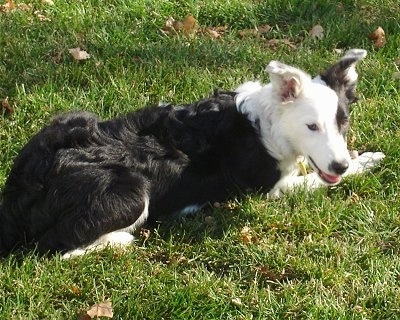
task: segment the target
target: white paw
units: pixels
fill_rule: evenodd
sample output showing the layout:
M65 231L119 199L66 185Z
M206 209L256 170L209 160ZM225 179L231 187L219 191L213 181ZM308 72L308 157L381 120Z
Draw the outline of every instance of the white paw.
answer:
M369 171L378 165L380 162L385 156L382 152L365 152L356 158L351 160L351 162L348 170L346 171L345 176L355 174L359 174L364 172Z
M79 248L77 249L76 249L69 251L64 254L63 254L61 258L64 260L83 255L87 252L85 251L87 250Z

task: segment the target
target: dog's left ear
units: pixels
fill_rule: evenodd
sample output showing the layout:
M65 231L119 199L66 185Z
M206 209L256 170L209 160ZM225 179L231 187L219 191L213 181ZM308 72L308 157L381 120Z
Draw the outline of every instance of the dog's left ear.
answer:
M351 49L336 63L329 68L318 76L312 81L319 81L321 80L328 86L336 92L340 100L347 105L353 103L357 101L356 92L356 88L358 76L355 67L358 61L359 61L366 57L368 51L361 49Z
M272 86L278 97L282 103L286 103L293 102L300 95L303 90L305 83L312 81L309 75L298 69L285 64L281 63L277 61L271 61L268 65L266 69L270 76Z

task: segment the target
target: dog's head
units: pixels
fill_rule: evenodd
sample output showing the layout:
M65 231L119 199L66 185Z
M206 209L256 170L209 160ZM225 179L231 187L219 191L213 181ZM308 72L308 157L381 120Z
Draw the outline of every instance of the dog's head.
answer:
M354 49L349 51L346 55L316 78L312 80L309 75L298 69L273 60L267 67L271 80L273 98L280 109L280 130L285 136L296 153L307 158L310 164L315 170L323 181L330 185L338 184L349 166L350 158L347 148L346 135L348 128L348 105L356 101L355 90L358 76L354 68L357 62L366 56L366 50Z

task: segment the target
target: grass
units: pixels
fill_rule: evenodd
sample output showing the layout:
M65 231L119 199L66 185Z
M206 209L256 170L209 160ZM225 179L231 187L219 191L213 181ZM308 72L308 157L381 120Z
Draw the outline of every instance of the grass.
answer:
M246 80L257 78L268 81L263 69L270 60L277 59L300 66L314 75L339 57L333 49L366 48L370 55L358 66L360 102L352 108L352 130L348 138L351 149L385 152L386 158L381 167L369 174L347 179L338 187L307 193L301 190L278 200L268 201L260 195L253 195L239 201L235 199L218 207L209 207L201 213L152 230L148 239L139 236L139 242L128 251L107 250L64 262L59 257L39 258L32 253L16 254L0 261L0 319L78 319L92 304L109 299L112 303L116 319L400 319L400 205L398 199L400 124L399 95L400 81L392 79L400 53L400 12L398 1L369 0L340 2L280 0L256 1L169 1L165 0L111 1L84 1L56 1L53 6L40 1L24 2L30 6L0 13L0 99L7 99L15 113L0 110L0 187L3 186L14 157L25 143L58 112L76 109L90 110L106 119L159 101L189 102L208 95L216 87L231 89ZM190 13L205 27L228 26L220 40L202 36L165 36L160 31L168 18L182 19ZM386 32L387 44L378 51L366 36L380 25ZM252 29L266 23L273 29L263 37L239 37L239 30ZM67 50L78 46L88 51L92 57L84 62L74 61ZM308 32L317 22L323 26L325 37L318 41L308 38ZM271 49L267 44L268 39L289 40L297 49L281 43ZM37 10L49 20L41 22Z

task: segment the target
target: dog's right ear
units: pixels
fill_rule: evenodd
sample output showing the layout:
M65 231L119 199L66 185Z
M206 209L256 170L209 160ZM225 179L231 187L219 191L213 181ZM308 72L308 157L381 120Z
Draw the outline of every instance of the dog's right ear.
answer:
M270 76L272 86L274 90L277 94L279 98L282 103L289 103L294 101L300 95L303 90L305 84L311 80L309 75L298 69L285 64L281 63L277 61L271 61L268 65L266 69Z
M362 49L351 49L336 63L329 68L325 71L320 74L321 75L314 79L314 81L318 81L321 80L328 86L336 92L340 100L344 102L347 105L353 103L357 101L356 92L356 87L357 83L358 75L355 69L357 62L365 58L367 54L367 51Z

